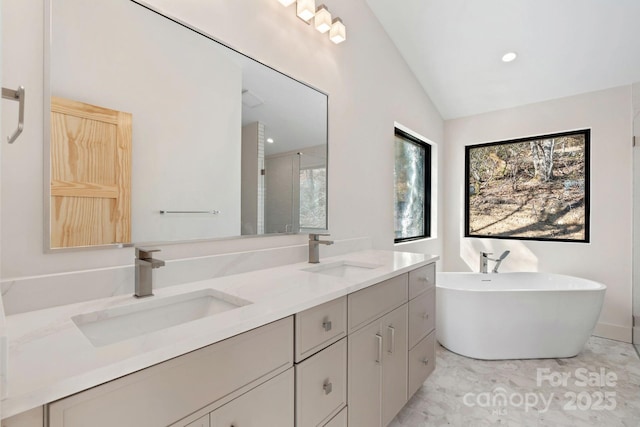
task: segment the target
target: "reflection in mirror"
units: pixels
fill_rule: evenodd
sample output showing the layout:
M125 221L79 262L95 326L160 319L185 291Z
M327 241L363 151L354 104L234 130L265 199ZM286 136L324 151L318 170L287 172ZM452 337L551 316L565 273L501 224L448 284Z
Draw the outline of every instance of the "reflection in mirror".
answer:
M50 0L51 28L49 73L51 102L49 161L48 168L50 248L57 248L135 242L181 241L274 233L296 233L302 228L327 229L327 96L148 8L129 0ZM110 117L128 117L128 128Z

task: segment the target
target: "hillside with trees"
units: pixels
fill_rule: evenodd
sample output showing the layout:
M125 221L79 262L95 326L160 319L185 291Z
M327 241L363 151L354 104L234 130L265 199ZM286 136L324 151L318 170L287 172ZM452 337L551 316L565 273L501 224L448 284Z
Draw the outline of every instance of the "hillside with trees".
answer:
M543 239L585 240L585 169L586 163L585 134L580 134L520 142L502 143L468 148L467 178L469 197L469 234L479 236L504 236Z

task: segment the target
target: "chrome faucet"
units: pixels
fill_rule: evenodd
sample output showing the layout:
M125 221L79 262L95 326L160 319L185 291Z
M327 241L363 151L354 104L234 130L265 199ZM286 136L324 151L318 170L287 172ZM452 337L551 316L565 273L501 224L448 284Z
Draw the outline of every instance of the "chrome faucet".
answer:
M308 263L319 263L319 244L330 245L334 243L334 242L330 240L320 240L319 237L322 236L329 236L329 234L311 233L309 236L309 258Z
M507 250L502 253L498 259L489 258L489 255L493 254L481 251L480 254L480 267L479 269L480 273L487 274L488 272L488 261L492 261L496 262L496 263L491 273L498 273L498 270L503 260L511 253Z
M136 248L135 271L135 291L134 296L138 298L153 296L153 291L152 270L161 267L165 265L165 261L153 258L151 253L161 251L158 249L148 249Z

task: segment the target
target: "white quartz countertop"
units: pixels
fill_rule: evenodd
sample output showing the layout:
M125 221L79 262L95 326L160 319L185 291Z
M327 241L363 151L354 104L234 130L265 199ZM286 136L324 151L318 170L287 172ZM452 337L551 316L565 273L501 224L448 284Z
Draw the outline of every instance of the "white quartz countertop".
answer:
M302 263L156 289L154 299L205 289L213 289L253 302L248 305L222 313L96 348L70 319L76 315L112 307L141 303L131 295L124 295L7 316L5 325L9 348L6 398L2 402L2 417L6 418L159 363L345 295L435 261L438 256L402 252L369 250L320 260L320 265L340 261L359 262L380 266L351 273L344 278L304 271L314 264Z

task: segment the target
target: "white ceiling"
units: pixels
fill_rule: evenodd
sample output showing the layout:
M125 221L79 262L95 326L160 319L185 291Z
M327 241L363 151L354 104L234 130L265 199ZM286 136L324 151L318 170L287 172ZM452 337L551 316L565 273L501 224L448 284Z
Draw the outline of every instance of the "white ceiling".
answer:
M618 86L640 81L640 0L367 0L369 5L444 118L450 119ZM502 63L501 56L508 51L517 51L518 57L513 63Z

